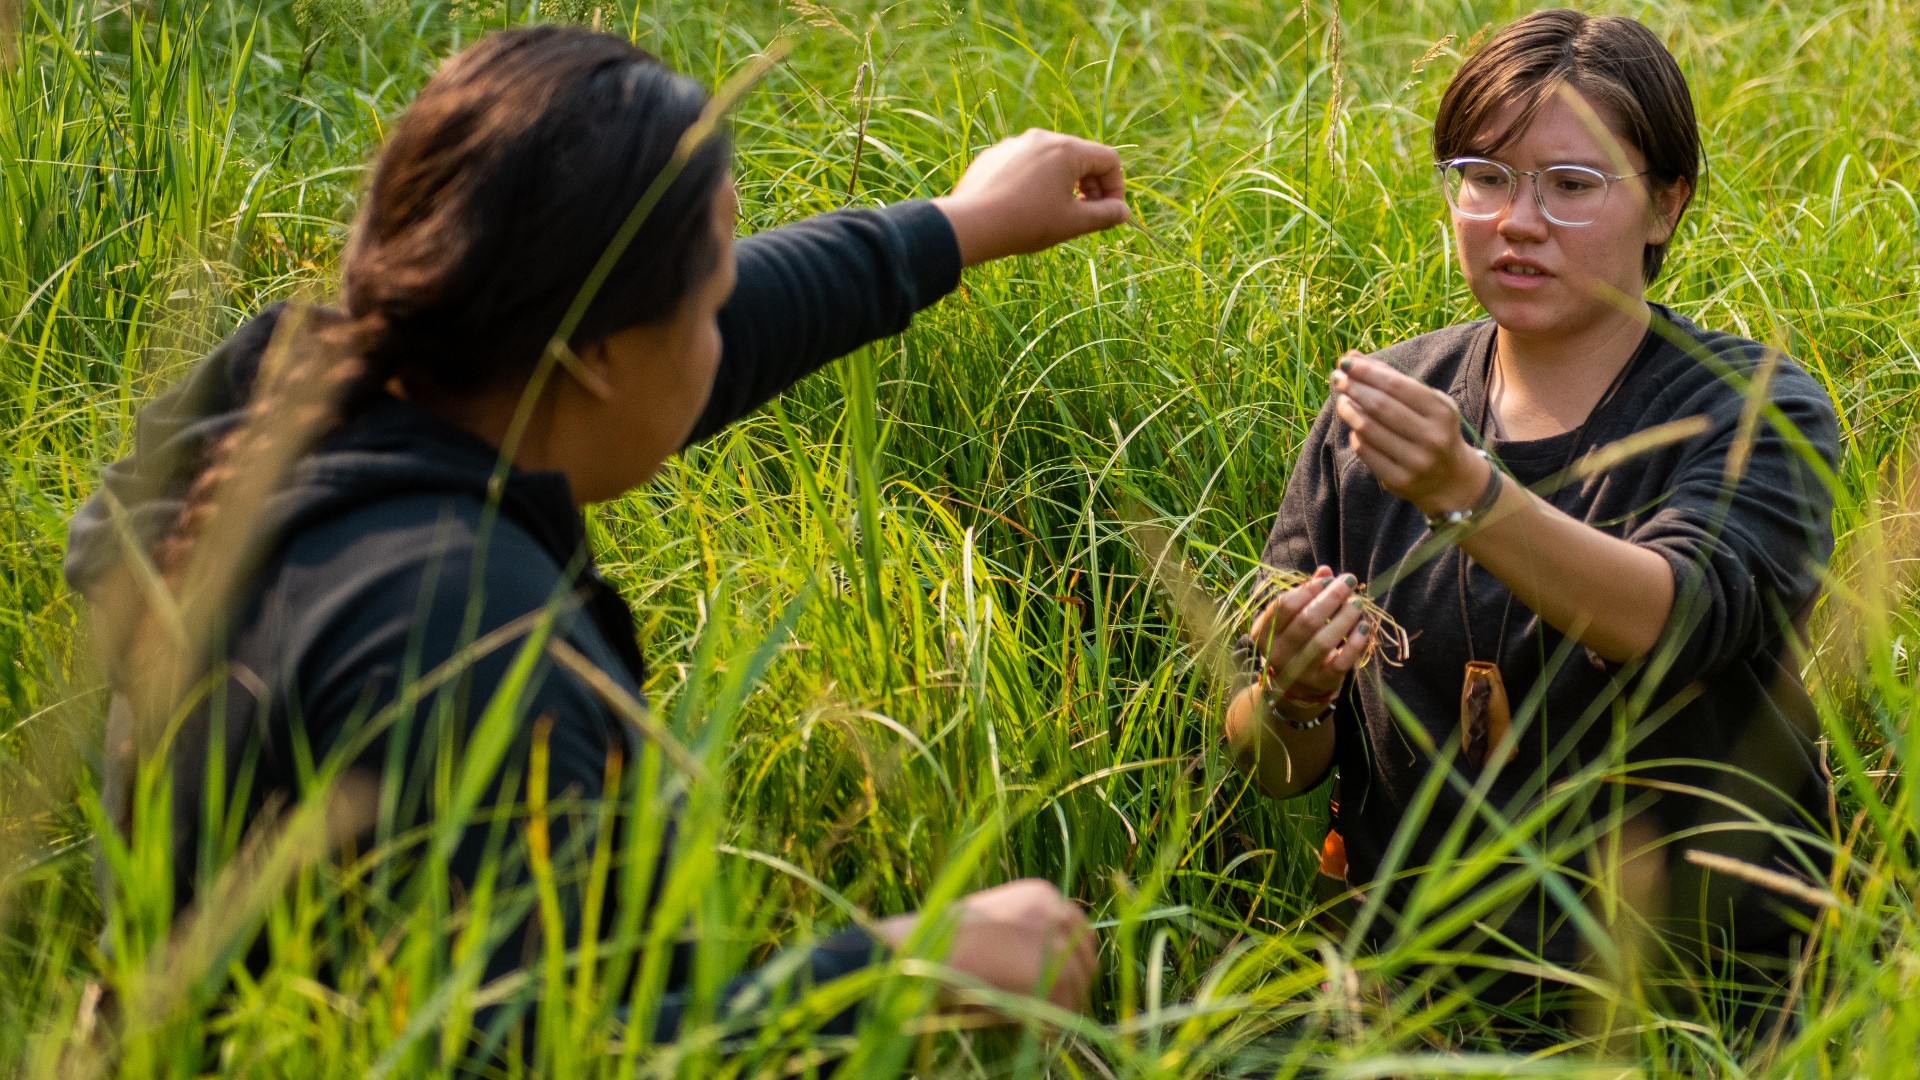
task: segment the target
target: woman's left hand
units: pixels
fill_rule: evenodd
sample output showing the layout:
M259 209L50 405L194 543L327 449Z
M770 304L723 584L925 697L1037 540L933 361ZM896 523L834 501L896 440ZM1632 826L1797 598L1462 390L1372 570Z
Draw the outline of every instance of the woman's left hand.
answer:
M1460 410L1451 397L1406 375L1387 364L1350 351L1331 375L1337 413L1350 429L1350 446L1388 492L1412 503L1426 516L1468 509L1478 500L1489 480L1491 465L1470 447L1462 434Z

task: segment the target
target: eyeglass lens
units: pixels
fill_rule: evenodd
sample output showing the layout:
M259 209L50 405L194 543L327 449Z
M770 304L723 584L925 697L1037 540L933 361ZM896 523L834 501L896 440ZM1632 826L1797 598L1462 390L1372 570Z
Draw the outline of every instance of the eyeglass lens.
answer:
M1548 218L1562 225L1585 225L1596 221L1608 193L1608 181L1602 173L1580 166L1550 166L1535 177L1536 199ZM1448 203L1466 217L1491 218L1509 207L1521 175L1494 161L1463 160L1450 163L1441 170Z

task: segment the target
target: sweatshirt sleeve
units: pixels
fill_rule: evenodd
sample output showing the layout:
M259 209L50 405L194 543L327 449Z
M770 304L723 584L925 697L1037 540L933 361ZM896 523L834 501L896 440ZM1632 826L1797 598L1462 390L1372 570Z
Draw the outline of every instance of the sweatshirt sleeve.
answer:
M1300 450L1294 470L1290 475L1263 554L1261 581L1263 588L1276 571L1310 573L1318 566L1339 561L1339 472L1333 456L1337 418L1330 404L1322 408Z
M736 246L737 284L719 317L723 349L708 402L688 441L697 443L752 412L819 367L870 342L905 330L915 313L939 300L958 285L961 269L958 242L944 213L927 200L915 200L883 208L834 211L742 239Z
M859 927L849 927L808 946L798 946L732 978L719 994L722 1023L732 1009L748 1015L760 1006L790 1003L810 989L869 966L877 958L879 946L872 937ZM664 994L654 1015L654 1039L664 1045L678 1039L691 1002L688 992L681 990ZM858 1003L836 1013L813 1030L819 1035L842 1036L854 1034L861 1012ZM750 1022L746 1026L749 1032L756 1026Z
M1740 428L1745 396L1716 379L1711 397L1689 413L1706 415L1710 428L1684 450L1664 503L1626 536L1668 560L1675 580L1674 606L1657 656L1673 671L1701 674L1747 658L1803 620L1820 587L1819 571L1833 551L1832 494L1813 464L1816 459L1830 471L1838 465L1837 415L1823 390L1798 368L1784 362L1769 391L1770 402L1754 427L1750 448L1736 476L1733 466L1746 439Z

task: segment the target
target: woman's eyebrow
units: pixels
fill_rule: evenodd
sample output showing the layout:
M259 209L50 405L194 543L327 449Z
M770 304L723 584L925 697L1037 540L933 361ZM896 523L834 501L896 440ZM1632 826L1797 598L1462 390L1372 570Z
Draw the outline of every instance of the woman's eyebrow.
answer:
M1617 163L1579 154L1571 155L1554 155L1549 167L1553 165L1575 165L1593 169L1600 172L1607 173Z
M1548 168L1564 165L1575 165L1610 174L1618 162L1580 153L1568 154L1542 154L1538 156L1542 168ZM1512 162L1495 156L1493 152L1485 149L1469 148L1464 155L1500 161L1511 166Z

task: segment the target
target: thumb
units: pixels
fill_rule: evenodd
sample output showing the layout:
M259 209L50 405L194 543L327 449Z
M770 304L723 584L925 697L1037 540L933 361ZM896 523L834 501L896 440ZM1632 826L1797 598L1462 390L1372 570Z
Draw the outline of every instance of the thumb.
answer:
M1104 230L1125 223L1129 217L1129 210L1124 198L1115 196L1095 199L1083 198L1076 200L1074 210L1070 217L1076 228L1076 233L1081 234Z

